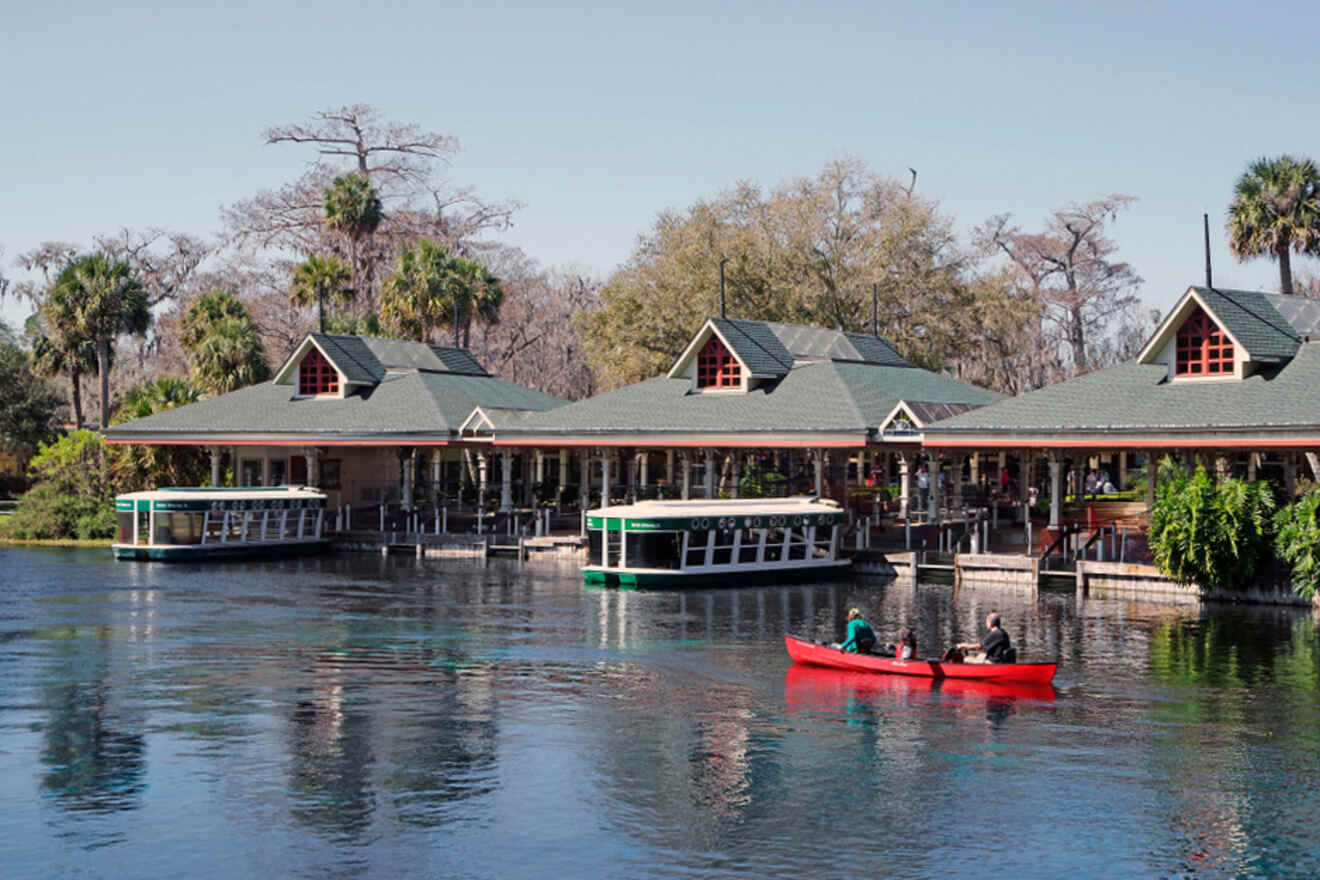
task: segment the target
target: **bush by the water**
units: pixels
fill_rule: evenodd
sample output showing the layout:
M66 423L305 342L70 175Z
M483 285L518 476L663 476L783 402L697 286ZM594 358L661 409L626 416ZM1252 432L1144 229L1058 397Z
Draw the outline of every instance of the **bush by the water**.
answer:
M95 539L112 537L115 529L113 502L116 486L109 465L107 446L99 433L79 429L48 444L42 444L29 465L35 480L34 486L21 496L14 511L0 527L0 536L22 540L71 538Z
M1163 573L1181 583L1209 588L1240 589L1250 585L1271 553L1275 500L1269 485L1262 481L1249 482L1235 478L1214 482L1202 466L1190 473L1167 458L1161 463L1155 501L1151 512L1148 539L1155 561Z
M1316 519L1320 509L1320 487L1312 486L1294 504L1281 508L1275 516L1274 525L1276 530L1275 551L1279 558L1290 566L1292 587L1297 594L1309 599L1314 598L1320 585L1320 522Z

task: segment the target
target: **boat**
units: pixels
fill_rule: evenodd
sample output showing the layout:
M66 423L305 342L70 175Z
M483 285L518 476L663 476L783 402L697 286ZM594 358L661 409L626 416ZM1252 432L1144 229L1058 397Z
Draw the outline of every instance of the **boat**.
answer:
M633 588L658 588L813 580L846 572L852 560L838 558L846 513L833 501L802 496L785 498L682 501L646 501L591 510L585 514L590 556L582 574L587 585Z
M790 656L795 662L851 671L960 680L973 680L987 682L1009 682L1027 684L1049 684L1052 680L1058 665L1053 663L950 663L929 659L914 659L904 660L879 655L851 653L820 643L792 635L785 635L785 645Z
M237 488L170 488L122 494L116 497L117 535L112 547L115 559L179 561L271 555L292 555L325 552L330 543L322 534L326 495L306 486Z

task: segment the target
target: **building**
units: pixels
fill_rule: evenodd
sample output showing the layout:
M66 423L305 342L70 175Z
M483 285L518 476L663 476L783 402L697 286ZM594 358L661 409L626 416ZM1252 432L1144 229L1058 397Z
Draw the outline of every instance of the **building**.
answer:
M586 507L592 487L599 487L602 505L614 498L737 496L744 469L755 466L789 476L781 491L805 491L846 500L847 488L875 474L882 480L899 474L905 500L925 424L999 400L1000 395L915 366L882 337L799 325L712 317L701 326L667 374L584 400L540 412L494 413L482 408L464 427L465 438L489 443L500 455L531 451L539 463L548 455L565 462L570 452L578 458L580 503Z
M1157 459L1168 453L1215 468L1220 474L1237 473L1253 479L1263 471L1279 479L1292 493L1299 464L1306 461L1317 479L1315 450L1320 449L1320 302L1301 297L1193 286L1186 291L1134 360L926 425L922 445L930 455L960 459L971 454L1003 456L1010 452L1028 464L1042 457L1047 461L1052 504L1050 526L1059 526L1067 472L1077 480L1101 459L1111 464L1115 481L1123 488L1130 452L1142 455L1146 469L1147 507L1153 499Z
M411 509L417 500L460 495L464 488L485 482L486 457L473 455L460 437L460 427L478 407L505 413L544 411L564 404L562 400L491 376L466 349L380 338L311 333L267 382L109 428L105 433L109 443L202 445L211 453L213 485L222 483L222 462L229 461L236 486L307 484L325 489L331 506L389 504Z

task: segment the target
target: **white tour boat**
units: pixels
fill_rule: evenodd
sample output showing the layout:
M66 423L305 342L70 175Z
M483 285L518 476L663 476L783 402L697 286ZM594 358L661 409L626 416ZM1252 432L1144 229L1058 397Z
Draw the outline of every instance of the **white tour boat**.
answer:
M724 584L814 579L844 572L851 560L838 558L841 530L847 516L833 501L805 497L788 498L681 501L647 501L592 510L587 513L589 556L583 571L586 584L628 587L678 587L701 584Z
M172 488L123 494L116 497L117 539L112 548L117 559L183 560L262 555L288 555L325 551L330 542L321 535L327 496L305 485L262 488Z

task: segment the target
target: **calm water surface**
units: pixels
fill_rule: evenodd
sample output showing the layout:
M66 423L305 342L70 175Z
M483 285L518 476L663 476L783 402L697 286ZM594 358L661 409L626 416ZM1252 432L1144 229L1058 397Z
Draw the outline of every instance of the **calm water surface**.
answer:
M112 562L103 551L0 550L0 869L6 877L306 876L310 877L716 877L752 874L770 877L1088 877L1320 877L1320 654L1313 617L1297 610L1162 606L1043 593L1035 600L1004 591L855 583L650 594L584 589L572 565L461 564L361 556L201 567ZM973 638L986 610L999 608L1023 658L1060 661L1054 690L1023 691L791 668L781 644L784 631L832 638L851 604L862 607L885 639L911 624L924 647Z

